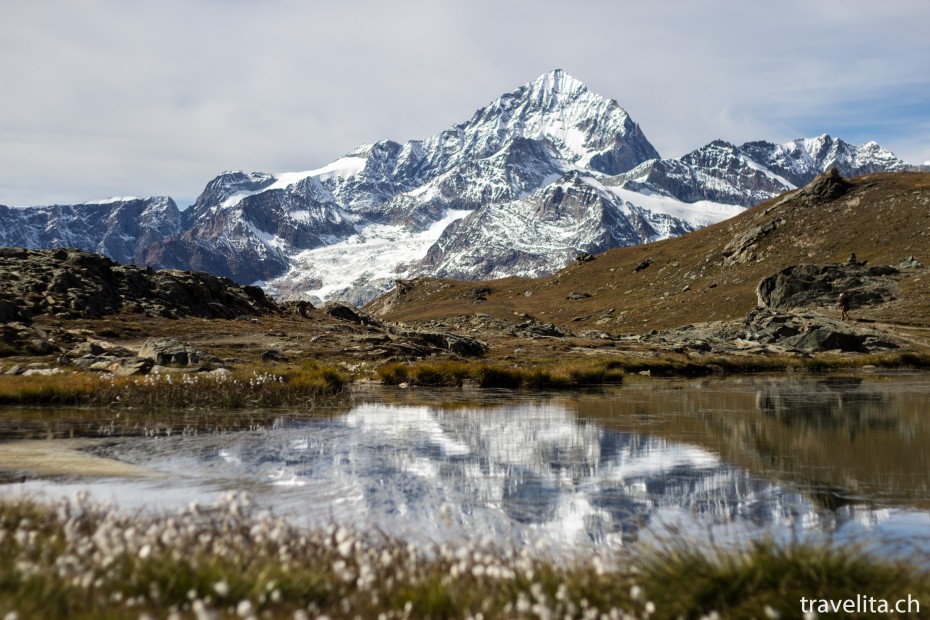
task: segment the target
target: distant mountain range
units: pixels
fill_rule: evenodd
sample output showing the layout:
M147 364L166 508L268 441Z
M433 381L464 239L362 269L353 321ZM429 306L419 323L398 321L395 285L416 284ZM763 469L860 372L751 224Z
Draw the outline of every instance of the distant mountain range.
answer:
M757 203L807 183L824 170L835 166L844 176L915 168L872 141L857 147L827 135L780 144L758 141L739 146L717 140L678 159L663 159L623 108L558 69L505 95L475 113L472 118L431 137L401 144L387 140L362 146L320 169L284 174L225 172L209 182L193 206L181 212L171 197L119 198L82 204L27 207L0 206L0 245L34 248L74 247L104 254L122 263L211 272L245 284L258 283L280 298L342 299L359 305L392 288L396 279L422 275L470 279L545 275L565 266L580 252L593 253L680 235L732 216Z

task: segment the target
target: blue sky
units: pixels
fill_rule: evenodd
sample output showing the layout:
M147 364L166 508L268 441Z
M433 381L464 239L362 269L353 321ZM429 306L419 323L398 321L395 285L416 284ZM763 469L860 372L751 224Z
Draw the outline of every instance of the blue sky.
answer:
M780 142L827 133L857 144L873 139L913 164L930 158L930 1L806 1L770 3L725 1L606 1L554 2L546 0L426 2L349 0L345 2L182 0L0 0L0 204L68 203L123 195L171 195L182 205L192 201L210 179L225 169L278 172L316 168L367 141L423 138L470 117L476 108L558 66L625 108L664 157L677 157L718 137L738 144L752 139Z

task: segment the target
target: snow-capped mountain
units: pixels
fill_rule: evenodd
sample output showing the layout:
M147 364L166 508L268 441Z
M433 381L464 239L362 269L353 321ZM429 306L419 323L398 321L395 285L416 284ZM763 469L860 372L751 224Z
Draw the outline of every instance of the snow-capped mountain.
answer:
M120 197L72 205L60 205L36 207L8 207L0 204L0 245L33 248L71 247L102 254L122 263L132 263L137 253L150 244L177 235L181 230L181 213L173 200L167 197Z
M426 139L400 144L388 141L362 146L325 168L282 175L227 173L211 182L185 218L185 233L149 248L139 262L169 267L189 266L220 272L242 282L260 280L282 297L311 291L317 298L338 297L360 304L392 287L397 277L433 273L422 259L451 222L479 209L496 211L509 204L521 209L519 202L566 176L580 171L606 178L659 155L629 116L616 102L590 92L585 85L557 69L478 110L471 119ZM556 243L560 255L584 249L605 249L616 235L595 231ZM541 273L558 267L549 253L537 253L518 273ZM597 221L578 224L579 228L597 229ZM585 241L604 236L596 248ZM459 271L462 277L479 277L483 274ZM485 253L486 261L495 262L495 255Z
M23 208L0 207L1 243L31 247L74 246L103 253L117 260L159 267L204 270L245 283L259 282L281 297L338 298L360 304L391 288L397 278L432 275L470 279L548 273L564 266L580 251L594 252L678 235L737 214L741 209L803 184L834 165L846 176L910 167L873 142L857 147L827 136L780 145L754 141L738 147L718 140L679 159L661 159L638 126L615 101L596 94L563 71L554 70L479 109L470 119L428 138L403 144L387 141L362 146L323 168L285 174L226 172L211 181L192 207L181 213L170 199L121 199L105 204Z
M612 177L598 177L578 171L571 171L554 182L542 187L525 198L478 209L446 228L439 240L429 249L425 258L415 265L414 272L458 279L489 279L516 275L537 276L550 272L552 263L564 265L572 261L580 249L592 253L683 234L738 213L743 208L704 201L690 204L655 195L643 195L616 184Z
M873 141L856 146L825 134L813 139L801 139L780 145L762 141L750 142L738 147L722 140L717 140L678 159L651 160L622 175L628 188L640 191L654 192L690 203L705 200L749 207L786 191L806 185L822 172L835 167L843 176L852 177L875 172L907 170L913 168Z

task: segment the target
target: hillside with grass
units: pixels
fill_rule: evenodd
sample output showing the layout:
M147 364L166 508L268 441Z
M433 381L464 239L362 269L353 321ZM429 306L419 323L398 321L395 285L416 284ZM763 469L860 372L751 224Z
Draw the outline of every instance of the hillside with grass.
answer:
M425 278L401 282L395 290L365 306L366 311L384 320L432 324L475 313L510 322L531 318L578 334L591 329L611 333L644 333L697 323L741 319L757 306L757 287L762 279L796 265L848 264L851 255L868 266L898 265L912 256L915 260L885 279L886 296L851 310L853 319L897 326L919 338L930 325L930 271L920 263L930 264L930 173L905 172L875 174L849 179L826 173L807 186L764 203L726 221L680 237L634 247L613 249L541 279L509 278L478 283ZM834 295L808 309L839 318Z

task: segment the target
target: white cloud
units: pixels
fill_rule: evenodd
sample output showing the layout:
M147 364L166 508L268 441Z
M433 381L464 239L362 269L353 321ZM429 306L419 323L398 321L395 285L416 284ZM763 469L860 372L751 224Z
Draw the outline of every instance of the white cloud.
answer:
M0 204L67 202L123 194L165 194L191 200L216 173L229 168L274 171L306 169L325 164L364 141L422 138L469 117L475 109L551 68L561 67L625 107L664 156L677 156L719 137L738 143L756 138L783 141L825 131L844 137L857 126L869 128L890 109L900 121L902 107L893 105L898 92L920 97L930 93L930 39L923 30L930 21L930 4L923 2L789 2L776 5L740 2L564 2L525 0L506 2L274 2L202 1L123 2L111 0L25 2L0 0L0 79L6 94L0 101ZM883 129L876 139L908 161L928 159L930 101L908 107L914 118ZM861 118L848 112L853 101Z

